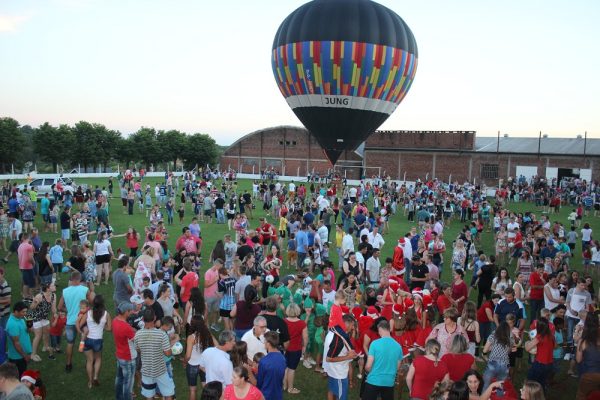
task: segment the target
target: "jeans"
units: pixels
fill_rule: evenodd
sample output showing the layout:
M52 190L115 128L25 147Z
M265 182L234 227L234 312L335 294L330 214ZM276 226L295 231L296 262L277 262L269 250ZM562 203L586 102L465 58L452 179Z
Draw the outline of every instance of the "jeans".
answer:
M480 332L481 340L482 344L486 344L485 343L491 334L495 329L495 324L492 320L491 322L484 322L480 323Z
M567 315L567 343L570 348L571 346L571 352L575 352L572 348L574 344L573 340L573 336L575 327L579 322L580 320L576 318L568 317Z
M411 277L412 265L411 260L409 260L405 258L404 261L404 265L405 269L404 278L406 284L410 286L411 282Z
M544 300L538 300L530 299L531 308L531 321L532 321L538 318L541 310L544 306Z
M133 391L134 380L136 365L136 360L128 360L130 361L122 360L117 358L117 373L115 381L115 391L117 400L131 400L131 395Z
M60 348L61 342L61 336L50 335L50 339L51 347L54 348Z
M547 378L553 369L553 363L547 364L542 364L536 361L532 365L528 372L527 377L528 380L532 380L538 382L545 390L546 386L546 382Z
M10 316L10 314L6 314L5 316L0 317L0 327L1 325L3 329L6 329L7 322Z
M224 209L216 209L216 215L217 223L221 224L225 223Z
M488 364L483 375L484 383L483 391L485 391L489 386L492 382L492 380L503 380L507 377L508 373L508 364L503 364L497 361L488 361Z

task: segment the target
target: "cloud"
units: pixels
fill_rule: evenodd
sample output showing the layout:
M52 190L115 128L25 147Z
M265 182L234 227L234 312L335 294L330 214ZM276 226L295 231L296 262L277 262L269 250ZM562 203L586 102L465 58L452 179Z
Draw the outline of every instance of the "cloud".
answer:
M20 25L29 18L25 16L16 16L4 15L0 14L0 33L9 32L13 32L17 30Z

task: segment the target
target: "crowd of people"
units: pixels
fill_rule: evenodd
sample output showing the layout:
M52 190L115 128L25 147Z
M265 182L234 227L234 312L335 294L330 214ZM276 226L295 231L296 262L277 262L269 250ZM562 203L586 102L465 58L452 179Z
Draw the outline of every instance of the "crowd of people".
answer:
M327 399L347 399L353 389L364 399L392 399L397 390L408 390L410 399L543 399L564 372L577 382L577 400L600 392L600 350L598 299L593 280L600 275L600 246L590 226L597 188L585 182L561 183L510 181L489 197L485 187L432 181L403 184L384 178L362 181L354 187L338 179L281 182L271 173L241 189L231 172L168 174L153 187L142 175L125 172L101 187L73 194L61 192L59 187L38 199L34 187L21 191L9 181L3 185L0 212L0 242L8 268L17 263L22 281L10 283L22 292L16 297L0 266L0 349L0 390L8 400L47 396L39 371L28 369L65 350L65 373L72 373L74 353L84 353L88 389L99 387L105 331L113 334L117 367L114 390L116 399L174 397L176 364L183 361L189 399L283 399L283 394L298 395L310 390L295 383L299 365L327 378ZM112 229L112 220L142 213L148 224L119 233ZM207 234L219 224L225 235L212 246L204 246ZM114 307L108 306L98 286L112 285ZM404 218L409 224L398 240L390 235ZM123 216L113 202L113 182L118 184ZM181 226L181 235L169 247L169 234L176 234L173 225ZM526 201L525 212L511 211L511 203ZM55 283L68 276L68 285L58 295ZM564 221L557 213L562 206L574 209ZM126 246L114 250L112 242L122 236ZM514 385L524 374L526 378L519 392ZM54 244L41 238L59 234Z

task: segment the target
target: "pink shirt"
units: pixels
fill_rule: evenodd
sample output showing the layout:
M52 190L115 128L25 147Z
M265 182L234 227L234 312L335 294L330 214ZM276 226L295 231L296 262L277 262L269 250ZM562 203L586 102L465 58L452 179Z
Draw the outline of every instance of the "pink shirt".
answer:
M24 270L29 270L33 269L33 259L34 249L33 245L27 242L19 244L18 251L18 257L19 269Z
M208 287L205 286L204 292L204 296L207 300L207 298L215 296L217 291L218 285L217 286L218 279L217 279L213 285ZM214 279L219 277L218 273L218 270L214 270L212 267L205 272L204 278L205 284L206 286L206 282L216 280Z

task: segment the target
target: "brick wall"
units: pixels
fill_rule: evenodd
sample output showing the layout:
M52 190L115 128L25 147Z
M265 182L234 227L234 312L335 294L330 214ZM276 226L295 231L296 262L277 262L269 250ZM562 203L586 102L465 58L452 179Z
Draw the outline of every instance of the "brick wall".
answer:
M498 179L481 179L482 164L498 165L498 177L504 179L509 176L516 177L516 166L538 166L538 175L545 175L547 167L570 168L591 168L593 179L600 177L600 157L588 157L548 156L484 153L473 152L475 132L449 132L377 131L366 142L364 165L368 167L380 167L382 172L396 179L414 180L435 177L444 181L452 180L462 182L475 179L479 182L483 181L490 186L498 183ZM296 175L305 176L310 172L326 173L331 167L317 141L303 128L285 126L267 129L248 134L227 149L220 160L221 169L230 166L240 172L247 173L257 172L271 166L288 175ZM355 179L360 176L361 158L351 150L342 154L336 166L337 171L346 172L346 177ZM368 176L375 174L375 169L368 168L363 173Z

